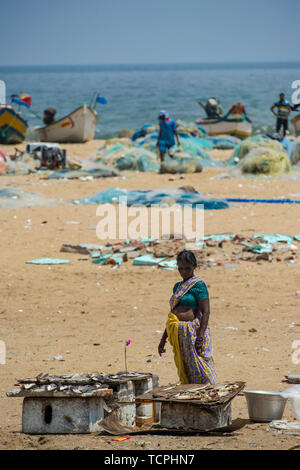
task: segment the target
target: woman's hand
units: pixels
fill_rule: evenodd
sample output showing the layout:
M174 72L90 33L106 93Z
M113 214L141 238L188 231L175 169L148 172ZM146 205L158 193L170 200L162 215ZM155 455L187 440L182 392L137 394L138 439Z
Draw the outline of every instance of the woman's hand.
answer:
M195 344L195 348L198 355L202 355L203 351L203 338L199 337L196 340Z
M166 342L167 341L163 338L162 338L159 344L158 348L158 352L160 356L164 353L166 352L165 346Z

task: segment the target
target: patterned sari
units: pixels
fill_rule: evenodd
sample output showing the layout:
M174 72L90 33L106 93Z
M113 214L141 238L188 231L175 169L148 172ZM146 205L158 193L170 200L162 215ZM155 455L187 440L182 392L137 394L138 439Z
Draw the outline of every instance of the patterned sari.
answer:
M201 323L201 319L196 318L192 321L179 321L176 315L170 312L168 316L168 320L166 326L169 341L173 348L174 359L178 372L179 378L182 384L194 383L205 384L209 383L213 384L217 383L217 376L214 367L214 362L212 356L212 347L209 326L206 329L202 346L202 352L199 356L194 346ZM170 300L170 306L172 310L179 302L180 298L188 292L197 282L201 281L198 277L194 276L186 281L180 283L176 291L172 296Z

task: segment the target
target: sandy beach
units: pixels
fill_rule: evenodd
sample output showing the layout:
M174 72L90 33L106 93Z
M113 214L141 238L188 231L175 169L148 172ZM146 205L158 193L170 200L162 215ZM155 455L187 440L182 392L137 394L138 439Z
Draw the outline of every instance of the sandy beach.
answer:
M280 178L250 177L234 177L226 168L208 168L197 174L175 175L126 172L119 177L109 177L90 180L52 180L43 178L40 173L29 175L5 175L0 177L0 189L17 188L36 193L51 201L50 205L0 210L1 270L0 339L6 343L6 364L0 365L0 449L103 449L110 450L133 449L174 449L178 450L211 449L289 449L299 444L299 436L268 429L268 424L249 422L245 396L237 396L232 403L232 414L236 429L230 432L209 434L143 433L132 435L129 440L118 442L113 440L114 436L100 434L74 435L22 435L22 398L7 398L6 393L14 388L17 379L34 376L41 372L56 374L76 372L117 372L124 369L124 345L126 340L132 340L127 353L129 370L159 374L160 385L177 382L178 378L169 343L165 356L159 357L157 347L164 328L168 312L168 302L174 283L180 280L178 273L145 266L133 266L129 260L117 269L93 264L88 256L60 252L61 244L101 243L92 229L98 222L95 205L74 205L71 200L86 197L113 186L130 189L178 188L183 185L191 185L204 196L213 198L236 197L283 198L300 199L298 170ZM292 342L300 339L299 309L300 303L299 253L296 263L266 261L230 263L200 269L196 272L206 283L209 289L211 308L210 325L213 344L213 354L219 381L246 381L246 389L283 390L292 385L282 382L286 375L299 373L299 366L292 361ZM300 217L298 204L249 204L233 204L226 210L205 211L205 234L230 232L249 236L261 232L300 235ZM95 140L87 143L63 145L68 155L87 159L102 143ZM44 257L70 259L69 265L53 266L29 265L26 261ZM231 150L212 150L213 159L227 159ZM295 420L289 401L282 419ZM13 147L0 146L4 152L13 153ZM61 362L52 358L62 355ZM17 148L25 149L24 143Z

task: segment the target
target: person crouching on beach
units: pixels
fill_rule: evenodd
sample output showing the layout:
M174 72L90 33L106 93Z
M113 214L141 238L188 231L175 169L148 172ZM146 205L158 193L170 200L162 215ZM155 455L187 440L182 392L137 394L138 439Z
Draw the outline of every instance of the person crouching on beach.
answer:
M157 146L159 150L160 154L160 159L163 163L165 154L168 150L169 155L172 156L170 150L175 144L175 140L174 135L176 138L178 146L180 146L180 143L176 128L176 124L174 120L170 118L170 117L166 111L162 110L159 114L158 118L159 122L159 133L157 142Z
M177 259L178 270L183 280L175 284L173 288L173 293L170 299L170 310L165 330L158 347L158 352L160 356L165 352L165 346L167 338L173 348L174 359L180 381L183 384L195 383L200 384L213 384L217 383L217 377L212 356L212 348L210 332L208 324L210 312L208 291L206 285L199 277L195 276L194 272L197 266L197 260L193 252L188 250L183 250L178 254Z

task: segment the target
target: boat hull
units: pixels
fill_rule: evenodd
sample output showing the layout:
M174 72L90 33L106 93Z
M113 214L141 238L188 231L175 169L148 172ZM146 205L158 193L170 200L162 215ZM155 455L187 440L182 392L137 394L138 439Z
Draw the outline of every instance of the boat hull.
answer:
M238 121L240 120L236 120L218 119L219 120L211 119L197 119L195 122L202 127L207 131L208 135L223 135L221 134L233 135L243 139L251 136L252 132L252 126L250 122L244 120Z
M295 135L298 136L300 135L300 115L295 116L292 120L291 118L291 123L293 124Z
M20 143L24 141L26 136L26 131L28 127L27 122L22 118L20 114L15 112L10 106L2 106L0 109L0 144L16 144Z
M95 128L98 121L97 112L85 105L78 108L73 112L61 119L47 126L35 130L38 134L38 139L43 142L72 143L76 143L85 142L94 139Z

